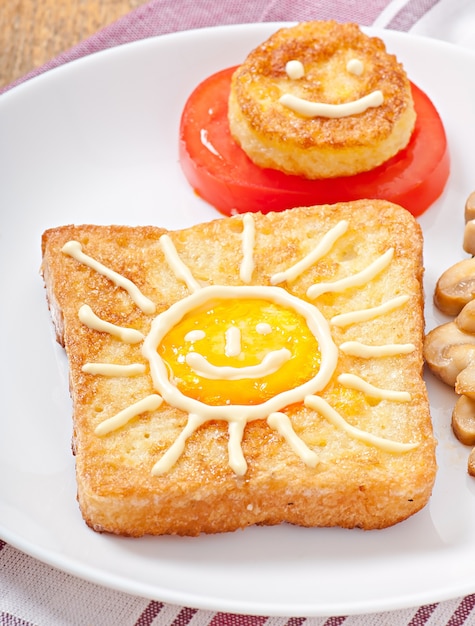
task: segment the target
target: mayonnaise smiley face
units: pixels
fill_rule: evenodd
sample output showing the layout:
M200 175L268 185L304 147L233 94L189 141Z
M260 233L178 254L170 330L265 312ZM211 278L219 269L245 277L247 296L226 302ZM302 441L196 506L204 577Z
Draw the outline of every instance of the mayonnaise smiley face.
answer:
M310 179L326 179L353 175L371 170L385 162L408 144L414 127L416 118L410 82L402 66L393 55L388 53L381 38L367 36L356 24L342 24L332 21L314 21L281 28L253 50L233 73L229 98L228 119L231 135L255 165Z
M328 324L317 308L279 287L231 286L211 286L202 289L177 303L155 318L150 331L144 342L143 351L150 363L152 379L157 390L167 402L189 413L196 413L227 420L264 418L294 402L302 402L305 396L323 389L331 378L337 362L338 352L331 336Z
M382 91L377 89L359 98L342 103L335 104L322 102L315 102L295 95L291 93L285 93L279 98L279 102L293 111L305 117L310 117L339 118L357 115L364 112L369 108L378 107L383 103L384 99ZM293 80L297 80L305 76L305 70L303 64L297 60L292 60L287 62L285 67L287 76ZM346 65L347 72L356 76L362 76L364 69L364 64L359 58L350 58Z
M316 307L275 286L209 286L196 291L155 318L144 342L142 352L149 361L152 380L157 391L167 403L189 413L188 423L180 435L153 468L153 473L158 474L168 470L181 454L187 439L204 422L214 419L227 421L229 434L229 463L236 474L243 475L247 469L247 463L242 453L241 442L245 425L254 419L267 419L270 426L284 432L289 443L307 464L316 465L318 458L296 435L283 409L323 389L332 377L337 363L338 350L332 339L328 323Z

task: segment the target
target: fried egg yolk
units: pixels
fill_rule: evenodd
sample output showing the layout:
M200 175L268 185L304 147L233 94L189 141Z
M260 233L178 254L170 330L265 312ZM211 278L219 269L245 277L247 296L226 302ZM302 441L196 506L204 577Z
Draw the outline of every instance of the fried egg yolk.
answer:
M320 368L321 357L318 342L308 327L304 318L290 307L286 307L263 299L238 299L217 301L189 312L164 336L158 348L159 355L167 365L171 382L177 386L181 393L209 405L257 405L284 391L297 387L314 377ZM197 372L187 361L187 356L191 353L202 356L213 368L233 368L238 378L212 378ZM288 353L288 358L270 373L252 375L240 377L238 369L259 366L266 357L285 349Z

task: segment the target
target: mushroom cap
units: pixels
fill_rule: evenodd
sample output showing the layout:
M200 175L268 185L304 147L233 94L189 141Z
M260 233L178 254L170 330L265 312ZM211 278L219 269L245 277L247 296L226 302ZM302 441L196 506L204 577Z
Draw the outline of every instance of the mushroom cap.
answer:
M460 330L466 333L475 334L475 300L472 300L465 305L457 316L455 322Z
M469 475L474 476L475 476L475 449L474 447L470 453L468 460L468 471Z
M475 334L464 333L455 322L450 322L436 327L427 334L424 341L424 357L428 366L433 373L444 382L450 386L455 387L457 378L462 370L469 366L472 362L475 363Z
M434 303L442 312L448 315L456 316L468 302L475 298L475 257L471 257L463 260L455 264L449 268L442 274L437 282L434 297Z
M468 197L465 204L464 218L466 223L470 221L475 219L475 191L473 191Z
M463 247L464 251L472 255L475 255L475 217L474 219L467 221L464 228Z
M472 355L466 355L470 360L467 366L460 371L456 378L455 385L455 390L457 394L464 395L475 400L475 356L472 352Z
M460 442L466 445L475 445L475 400L464 395L461 395L455 404L452 416L452 428L455 435Z

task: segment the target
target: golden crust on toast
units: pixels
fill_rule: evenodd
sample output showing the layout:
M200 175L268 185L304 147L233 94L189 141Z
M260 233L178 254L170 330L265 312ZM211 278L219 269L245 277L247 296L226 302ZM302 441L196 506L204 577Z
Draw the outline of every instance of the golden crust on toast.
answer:
M73 433L79 505L87 525L96 530L124 535L165 534L193 535L229 531L255 524L290 524L372 529L388 527L419 511L430 497L436 471L435 446L422 370L423 304L420 228L410 214L400 207L381 201L363 201L295 209L280 213L251 214L248 224L254 227L252 285L259 286L263 299L277 272L284 272L320 247L324 235L346 225L330 247L293 278L278 284L280 288L318 311L326 321L338 356L328 382L318 394L344 422L335 422L302 401L282 407L296 437L288 439L264 418L250 420L243 425L242 440L237 444L247 465L240 475L230 466L230 430L227 419L207 419L190 433L181 451L165 470L154 474L152 470L181 437L188 422L187 412L165 401L128 419L103 435L94 429L133 404L162 392L151 376L152 362L143 348L160 316L189 298L193 288L185 284L159 241L165 230L154 227L96 226L65 226L47 230L42 237L42 271L58 340L65 348L69 362L74 428ZM211 286L242 286L243 234L245 216L232 216L167 234L181 263L191 271L198 295ZM131 281L156 306L155 313L144 313L125 289L89 265L61 250L70 240L80 242L84 254ZM141 332L146 342L127 343L80 320L77 312L86 304L100 319ZM412 344L407 353L375 357L352 356L342 345L350 340L371 344ZM409 399L378 398L340 382L340 374L355 374L376 387L409 393ZM82 371L86 363L140 364L144 371L130 376L108 376ZM341 324L335 316L377 306L402 296L400 304L368 319ZM354 284L307 297L309 285L331 283L352 275L359 276ZM394 452L372 441L372 436L414 447ZM392 259L377 271L367 270L390 249ZM313 455L315 462L307 465L297 446ZM197 310L197 331L203 319L201 309ZM288 345L291 352L297 344L294 336Z
M365 35L356 24L341 24L334 21L314 21L279 30L249 54L233 75L229 100L229 119L231 134L253 162L264 168L272 168L311 179L347 176L370 170L383 163L407 145L414 127L416 115L409 81L403 68L394 55L388 54L381 39ZM353 115L332 118L320 116L307 117L291 109L280 101L282 94L291 94L310 102L338 105L364 98L376 91L382 92L384 102ZM290 78L285 70L288 61L302 63L303 75L297 78ZM348 62L360 64L356 73L348 69Z

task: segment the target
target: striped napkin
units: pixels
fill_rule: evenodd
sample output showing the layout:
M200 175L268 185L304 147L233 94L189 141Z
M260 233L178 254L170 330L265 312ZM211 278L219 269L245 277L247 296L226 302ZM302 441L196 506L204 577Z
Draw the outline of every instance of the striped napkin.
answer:
M371 626L466 626L475 623L475 594L425 606L367 615L315 617L273 617L241 615L196 609L153 601L101 587L57 570L24 554L0 539L0 626L152 626L165 625L188 626ZM372 0L357 2L341 0L152 0L108 27L6 87L5 91L48 70L83 56L121 44L176 31L224 24L322 19L357 22L362 25L393 29L446 40L464 46L475 48L475 0Z

